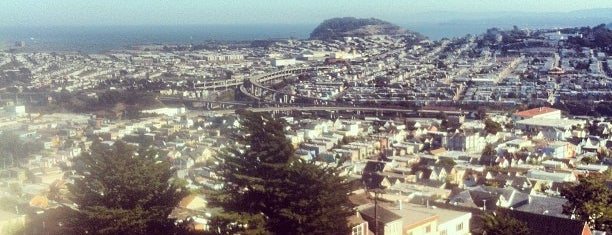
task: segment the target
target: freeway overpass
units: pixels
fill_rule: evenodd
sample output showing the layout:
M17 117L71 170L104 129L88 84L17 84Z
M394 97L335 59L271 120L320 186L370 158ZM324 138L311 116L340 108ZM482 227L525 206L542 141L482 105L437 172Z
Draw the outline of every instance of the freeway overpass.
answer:
M466 113L470 111L445 111L421 109L419 110L403 108L366 107L360 106L288 106L284 107L278 107L244 108L244 110L255 112L269 112L274 113L297 112L295 111L304 112L327 112L331 113L350 112L359 115L368 113L377 116L381 116L385 114L392 114L404 116L421 116L428 117L435 116L442 112L448 115L458 116ZM207 110L199 113L204 116L209 116L229 114L235 113L237 109L228 109L224 110Z
M267 86L269 84L275 84L287 78L296 76L300 74L310 72L331 69L336 67L330 66L319 66L321 67L305 68L293 68L255 76L245 80L243 84L240 86L239 91L249 99L256 101L267 101L281 103L290 103L295 101L296 99L304 102L316 104L319 103L329 102L328 100L324 100L314 97L308 97L276 90Z

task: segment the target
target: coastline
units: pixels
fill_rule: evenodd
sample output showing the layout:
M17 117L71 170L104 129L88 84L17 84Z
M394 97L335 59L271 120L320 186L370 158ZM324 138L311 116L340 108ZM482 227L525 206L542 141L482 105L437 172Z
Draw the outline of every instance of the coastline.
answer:
M314 26L310 25L280 25L194 25L172 26L64 26L42 27L0 27L0 42L13 43L19 41L25 41L24 51L79 51L85 53L99 53L112 50L120 50L135 45L150 44L173 45L196 45L210 42L262 40L280 38L291 38L306 39Z
M47 27L31 26L22 27L10 26L0 26L0 50L9 50L15 42L22 41L26 46L17 50L26 52L78 52L90 54L102 53L114 50L124 50L137 45L199 45L213 42L224 43L277 39L308 39L311 32L317 25L307 24L254 24L252 25L149 25L133 26L51 26ZM439 40L443 38L463 37L468 34L477 35L485 32L487 28L509 26L497 22L495 26L480 22L462 21L458 22L437 23L433 22L406 22L398 24L402 28L422 34L431 40ZM539 28L534 26L521 25L526 28ZM566 26L573 27L573 23Z

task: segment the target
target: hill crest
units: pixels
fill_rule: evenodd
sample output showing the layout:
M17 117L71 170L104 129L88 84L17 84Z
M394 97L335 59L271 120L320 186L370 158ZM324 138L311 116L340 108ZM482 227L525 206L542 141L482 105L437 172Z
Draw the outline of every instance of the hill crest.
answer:
M325 20L314 29L310 35L310 39L326 40L342 38L343 37L354 37L378 35L406 35L413 34L422 37L420 34L403 29L400 27L389 22L374 18L340 17L342 18L333 18Z

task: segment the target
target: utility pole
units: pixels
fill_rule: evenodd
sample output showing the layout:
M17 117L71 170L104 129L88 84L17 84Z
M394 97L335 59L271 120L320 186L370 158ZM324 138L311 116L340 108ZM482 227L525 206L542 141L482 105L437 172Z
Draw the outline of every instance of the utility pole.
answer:
M379 231L378 223L377 210L377 192L374 192L375 196L374 198L375 206L374 210L375 216L374 214L375 228L375 235L379 235L378 231Z
M379 189L375 189L374 191L373 189L374 195L374 205L375 203L374 212L375 231L374 234L377 235L381 235L378 222L377 207L378 195L382 193L382 192L379 191Z

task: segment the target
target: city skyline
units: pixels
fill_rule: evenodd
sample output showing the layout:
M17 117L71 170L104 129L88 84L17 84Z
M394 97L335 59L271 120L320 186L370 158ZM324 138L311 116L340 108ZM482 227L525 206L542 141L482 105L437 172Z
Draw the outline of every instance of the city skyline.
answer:
M40 1L26 0L0 2L0 14L4 16L0 26L18 26L97 25L178 25L201 24L315 24L327 18L346 16L381 18L393 22L403 22L414 20L413 16L429 12L448 12L455 18L440 19L439 14L429 20L450 20L474 17L472 13L511 12L543 13L548 12L567 12L591 9L612 8L612 2L601 0L584 2L543 0L545 1L532 1L524 0L508 2L496 2L492 4L488 1L479 0L419 1L395 1L391 0L375 1L324 1L320 0L310 1L208 1L204 2L183 0L170 2L157 0L153 1L136 0L132 1L87 1L63 0L59 1L45 0Z

